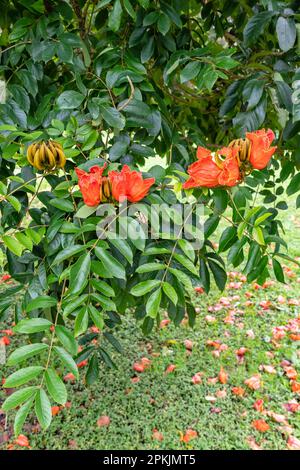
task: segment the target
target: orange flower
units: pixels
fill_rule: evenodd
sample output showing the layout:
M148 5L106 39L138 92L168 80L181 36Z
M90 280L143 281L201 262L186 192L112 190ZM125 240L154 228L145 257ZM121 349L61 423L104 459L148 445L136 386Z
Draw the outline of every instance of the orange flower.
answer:
M88 173L79 168L75 168L76 173L78 177L78 184L83 197L84 203L88 206L95 206L99 204L101 199L100 192L102 180L102 174L106 166L105 164L103 167L95 166L91 167Z
M125 164L120 172L114 171L109 172L109 178L111 182L112 186L112 194L114 198L118 201L122 201L125 199L133 203L141 200L147 195L150 188L155 182L155 178L150 178L144 179L141 173L137 171L132 170Z
M269 430L270 428L270 426L263 419L259 419L252 422L252 427L259 431L260 432L265 432Z
M188 169L188 173L190 177L183 185L184 190L185 189L196 187L205 187L212 188L220 186L229 186L229 187L237 185L240 178L239 165L236 157L238 152L238 148L234 148L224 147L216 152L214 158L209 150L202 147L198 147L197 154L198 161L191 164Z
M251 149L250 153L249 160L253 168L260 170L266 167L269 161L276 150L277 147L271 147L271 144L275 137L274 132L270 129L266 130L262 129L252 132L246 133L246 138L251 141Z

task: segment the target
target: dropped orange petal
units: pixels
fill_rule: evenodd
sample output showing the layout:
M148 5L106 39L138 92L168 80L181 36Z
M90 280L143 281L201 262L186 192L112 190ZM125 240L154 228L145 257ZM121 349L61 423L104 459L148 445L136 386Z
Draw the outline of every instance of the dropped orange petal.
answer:
M256 411L261 412L264 410L264 403L263 399L258 399L258 401L257 399L253 405L253 407Z
M52 406L51 408L52 416L56 416L60 411L60 407L58 406Z
M144 365L139 362L135 362L133 365L133 370L139 373L140 373L144 372L145 368Z
M291 381L291 386L292 392L297 393L297 394L300 393L300 382L295 381Z
M300 440L297 438L293 436L289 436L287 443L287 446L289 450L300 450Z
M256 442L254 438L255 437L249 437L246 439L249 446L252 450L262 450L262 449Z
M191 351L193 348L193 343L192 341L187 339L187 340L184 341L184 345L186 349Z
M29 447L29 441L27 437L25 435L21 434L20 434L15 441L15 445L16 444L22 447Z
M228 380L228 375L223 368L224 367L221 367L218 377L219 381L223 384L226 384Z
M243 382L251 389L254 390L258 390L261 386L261 378L260 374L257 374L247 379Z
M73 373L69 373L64 376L64 381L66 382L71 381L69 382L73 382L75 381L75 377Z
M97 426L100 427L106 427L110 425L110 420L109 416L105 415L104 415L100 417L99 417L97 421Z
M264 420L262 419L258 419L260 420L254 420L252 423L252 427L256 429L258 431L263 433L264 432L268 431L270 428L269 424Z
M150 366L151 364L151 360L150 360L146 357L142 357L140 363L146 368Z
M218 390L215 394L217 398L224 398L228 395L227 394L226 390Z
M183 442L187 443L191 440L198 437L198 435L196 431L190 428L188 428L185 433L181 438L180 440Z
M163 441L164 437L163 434L156 429L154 429L152 434L152 438L155 440L159 441L159 442Z
M245 389L241 387L233 387L232 389L232 393L237 396L244 396L245 392Z
M176 365L172 364L171 364L166 368L165 373L167 374L171 373L176 369Z
M194 385L203 383L202 382L201 373L197 373L192 377L192 381Z

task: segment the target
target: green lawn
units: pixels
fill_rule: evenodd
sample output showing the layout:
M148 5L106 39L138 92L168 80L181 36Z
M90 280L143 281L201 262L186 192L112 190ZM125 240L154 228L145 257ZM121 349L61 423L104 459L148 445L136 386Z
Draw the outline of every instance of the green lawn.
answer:
M288 412L283 405L293 401L300 403L300 392L294 393L281 361L288 361L300 373L299 341L291 338L292 334L300 333L299 306L288 304L289 299L297 299L299 304L300 272L296 265L289 264L285 286L275 283L263 289L255 289L254 285L238 284L220 294L215 290L208 296L195 293L194 299L199 311L194 330L184 323L177 328L170 324L153 332L151 336L146 338L142 335L134 319L128 314L116 335L124 346L124 355L118 355L112 351L112 355L118 366L117 371L101 368L99 382L87 389L82 382L68 385L71 407L61 410L55 417L49 430L43 433L32 419L22 432L29 438L31 449L249 449L257 444L264 449L286 449L289 435L300 439L300 409L296 412ZM299 212L291 210L282 214L292 256L299 256ZM151 362L150 367L140 374L133 371L133 363L146 356ZM5 449L14 439L11 433L13 413L6 417L8 425L5 436L9 440L0 444L0 448ZM243 383L255 374L261 374L261 387L257 390L253 390ZM271 427L263 433L253 429L252 422L261 418ZM274 341L273 328L288 326L282 339ZM180 439L190 427L198 436L186 443ZM103 415L110 416L109 427L97 427L97 419ZM257 399L264 399L264 412L257 411L252 407ZM221 366L228 375L227 383L221 384L218 378ZM237 361L236 351L243 347L247 349L242 362ZM191 378L198 372L202 372L202 383L194 385ZM245 394L241 397L233 395L232 387L243 387ZM218 358L218 346L208 346L208 339L223 344ZM0 437L5 428L5 415L0 416ZM187 339L193 342L192 352L188 353L184 343ZM156 440L153 435L154 428L161 433L163 440ZM166 368L172 364L176 366L174 372L166 373ZM259 304L263 301L270 301L269 308L265 309ZM8 346L8 353L17 339L12 336L12 346ZM139 382L133 383L131 378L139 376ZM3 377L9 372L2 366ZM272 372L262 366L273 366ZM4 399L4 392L0 392L0 399ZM238 277L232 281L239 282Z

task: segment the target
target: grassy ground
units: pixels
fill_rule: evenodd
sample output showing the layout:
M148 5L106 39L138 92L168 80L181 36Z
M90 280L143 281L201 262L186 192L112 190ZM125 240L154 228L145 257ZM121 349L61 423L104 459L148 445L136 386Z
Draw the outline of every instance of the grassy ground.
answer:
M292 381L287 377L288 369L284 369L288 364L300 373L299 343L294 335L300 333L299 314L300 270L294 265L290 265L286 270L286 286L271 282L262 289L242 283L239 275L232 275L231 283L221 295L215 290L208 296L195 293L195 302L198 307L198 314L195 328L191 329L184 323L177 329L170 323L157 330L148 338L143 337L133 319L128 316L117 334L124 347L124 356L114 355L119 370L101 369L99 382L87 389L82 383L68 384L71 407L61 410L55 417L49 430L43 433L32 419L23 432L29 438L31 449L247 449L259 447L263 449L285 449L296 445L292 438L300 438L300 404L297 411L288 411L284 405L295 410L300 402L300 379ZM291 254L299 257L299 214L292 210L283 214ZM14 440L10 433L13 416L0 415L0 448L4 449ZM146 356L151 362L150 366L140 374L133 370L133 364ZM259 373L259 388L255 391L243 382ZM254 429L253 422L257 420L263 420L270 426L264 433ZM104 415L110 418L110 426L97 426L97 420ZM239 397L232 392L233 387L243 387L244 395ZM191 377L200 372L201 383L194 384ZM186 349L185 340L190 340L193 345L191 352ZM263 399L263 406L257 402L258 412L253 406L256 401ZM175 365L173 372L165 373L169 365ZM292 387L296 387L295 383L299 383L299 393L293 392ZM190 441L188 429L195 431ZM0 391L0 400L4 398L4 393ZM3 366L2 371L4 377L7 372Z

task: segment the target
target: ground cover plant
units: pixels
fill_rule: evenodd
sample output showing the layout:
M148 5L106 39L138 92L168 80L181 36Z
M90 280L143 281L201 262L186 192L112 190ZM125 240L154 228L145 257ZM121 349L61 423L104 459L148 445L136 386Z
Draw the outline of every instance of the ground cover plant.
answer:
M214 286L208 297L198 287L192 297L198 312L195 327L191 330L185 318L179 327L175 327L164 313L161 325L146 339L131 317L126 317L125 325L118 329L117 336L124 348L124 355L112 354L119 368L111 373L101 372L100 380L89 388L65 374L64 379L69 392L69 401L64 407L55 405L52 409L55 418L50 428L44 433L32 413L20 439L13 436L12 415L8 415L8 425L5 429L6 416L3 412L0 418L2 437L1 448L32 449L242 449L299 449L300 438L299 415L300 411L299 390L296 386L299 381L299 293L300 271L295 264L284 268L287 281L285 288L273 278L262 287L256 283L248 284L240 273L231 271L226 289L221 295ZM299 234L295 238L295 227L299 227L299 211L289 211L286 225L291 252L295 258L299 256ZM17 335L9 336L9 331L3 331L1 337L11 341L6 350L11 351L19 339ZM87 366L85 361L80 368L80 374L83 378ZM0 395L3 400L13 390L6 390ZM8 366L3 372L3 377L9 370Z
M111 396L110 383L122 361L118 355L134 335L149 335L151 349L161 342L160 322L193 326L193 334L202 336L200 369L193 380L201 386L207 342L193 295L195 287L206 296L214 285L222 292L228 283L227 272L240 271L241 281L266 287L270 275L284 286L290 272L285 263L299 264L286 239L284 211L300 206L299 153L300 108L298 18L296 3L276 2L189 1L107 0L38 1L24 0L2 2L1 34L0 173L1 247L4 275L0 301L0 320L9 326L7 335L3 327L2 352L12 334L16 349L9 352L2 383L7 395L2 407L5 417L14 416L14 434L19 437L34 413L41 429L48 429L54 416L57 421L69 402L66 376L84 386L96 391L103 373L108 381L104 392ZM274 327L283 320L282 341L291 352L282 361L297 361L298 322L292 302L283 301L292 311L273 308L263 299L261 308L274 313ZM135 372L155 371L155 361L146 356L135 361ZM217 381L226 386L228 379L225 364L220 364ZM269 424L261 417L252 425L263 433L269 431ZM181 367L170 363L165 375L177 378ZM180 440L185 444L200 433L192 427ZM275 372L264 360L255 374ZM291 372L291 394L298 391L297 373ZM256 355L265 354L263 338L253 349ZM179 347L178 360L184 369L186 350ZM254 376L250 386L260 389L260 377ZM201 207L204 225L199 230L197 214ZM157 231L147 224L152 215L158 223ZM299 445L291 430L289 448ZM114 223L119 230L116 238L110 233ZM242 366L248 348L238 355ZM244 318L255 315L250 304ZM170 220L168 237L162 222ZM276 419L268 408L262 416ZM277 336L268 330L272 347ZM212 339L215 357L220 352ZM290 365L282 364L282 377ZM214 329L214 318L205 321ZM220 415L217 404L212 415ZM126 237L120 234L126 225Z

